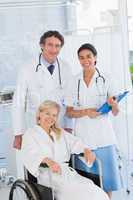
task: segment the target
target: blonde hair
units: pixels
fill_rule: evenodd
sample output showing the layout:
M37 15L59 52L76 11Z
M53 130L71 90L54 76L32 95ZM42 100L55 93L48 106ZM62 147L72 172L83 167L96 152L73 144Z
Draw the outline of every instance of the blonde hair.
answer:
M40 119L40 113L42 113L45 109L56 108L59 114L60 110L60 108L59 104L58 104L55 102L50 100L46 100L48 101L43 101L45 102L41 103L36 114L36 121L37 125L40 125L40 121L39 123ZM61 130L58 126L56 122L51 128L52 131L55 132L57 140L58 139L59 139L61 134Z

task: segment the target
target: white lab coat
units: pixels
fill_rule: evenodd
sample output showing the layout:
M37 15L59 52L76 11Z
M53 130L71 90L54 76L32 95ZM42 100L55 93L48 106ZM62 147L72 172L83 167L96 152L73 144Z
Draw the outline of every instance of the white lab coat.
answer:
M19 74L17 82L16 90L14 95L12 111L13 127L14 134L17 135L24 132L28 127L32 127L36 122L36 112L40 103L41 103L45 100L53 100L62 105L63 101L64 95L64 90L68 81L70 80L72 76L71 71L67 63L66 63L60 59L59 60L60 66L60 70L62 85L62 89L60 88L59 81L59 76L57 63L56 63L54 72L52 76L51 75L47 69L47 67L42 64L43 65L39 66L37 73L36 71L36 67L38 63L33 62L33 63L29 65L22 68ZM62 112L60 116L60 122L61 126L65 126L63 123L64 107L62 106Z
M101 72L101 75L104 76L105 80L105 84L104 84L102 79L99 79L97 85L96 82L96 78L98 75L96 71L88 87L86 85L83 79L83 72L82 72L76 76L75 77L69 84L66 93L65 104L68 106L74 107L74 109L96 108L98 108L107 100L107 96L113 96L119 93L118 92L113 86L114 85L110 78L106 75ZM82 117L76 119L75 128L75 132L74 130L75 135L79 136L88 146L91 149L95 149L99 147L102 147L110 145L117 144L116 138L112 125L109 114L105 114L92 119L87 116ZM77 104L78 98L78 81L80 78L80 84L79 95L80 103L79 107Z
M96 200L109 200L106 194L90 180L79 175L78 175L76 171L68 167L68 165L64 162L69 161L71 153L81 153L86 146L81 142L79 138L77 138L63 130L60 138L56 139L54 131L52 134L54 140L53 142L46 132L39 126L35 126L34 128L30 129L24 134L23 138L23 142L22 149L24 165L33 175L37 177L40 184L47 186L53 187L54 189L57 200L74 200L72 199L80 200L84 199L85 200L91 199ZM50 158L58 163L61 167L61 174L52 173L49 168L39 168L40 164L45 157Z

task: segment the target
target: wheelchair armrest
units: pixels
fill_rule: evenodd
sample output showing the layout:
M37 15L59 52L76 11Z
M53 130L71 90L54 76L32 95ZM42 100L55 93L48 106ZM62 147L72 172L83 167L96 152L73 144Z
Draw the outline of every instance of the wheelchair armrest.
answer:
M100 187L103 188L103 182L102 178L103 174L102 165L102 161L98 158L96 156L96 160L93 162L96 162L98 167L99 175L100 183ZM83 157L84 155L84 153L79 153L81 154L72 154L71 157L71 164L74 169L75 167L75 156L79 157Z

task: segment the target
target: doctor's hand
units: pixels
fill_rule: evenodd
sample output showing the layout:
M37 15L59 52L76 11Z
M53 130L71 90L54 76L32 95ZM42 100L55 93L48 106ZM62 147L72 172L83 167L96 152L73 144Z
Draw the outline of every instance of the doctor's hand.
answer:
M55 173L61 174L61 169L60 165L56 162L49 158L45 158L43 161L43 163L46 163L52 172Z
M94 160L95 162L96 156L92 151L87 148L85 148L84 151L84 155L85 161L89 164L93 164Z
M115 98L116 97L109 97L107 100L108 104L112 107L112 113L115 117L117 115L119 111L118 104Z
M117 104L117 102L115 98L115 97L112 96L107 99L107 103L111 106L113 106Z
M13 142L13 147L18 150L21 150L22 140L22 135L16 135Z
M95 118L101 114L100 112L97 112L95 108L89 108L88 110L87 108L87 113L88 117L93 118Z

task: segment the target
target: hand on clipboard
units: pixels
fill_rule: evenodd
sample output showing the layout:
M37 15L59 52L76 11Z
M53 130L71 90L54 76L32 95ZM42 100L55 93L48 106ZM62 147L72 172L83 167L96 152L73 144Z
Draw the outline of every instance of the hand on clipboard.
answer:
M96 110L96 111L101 113L101 115L106 114L111 111L112 108L106 101L101 107ZM120 102L129 92L130 91L126 91L124 92L119 94L114 97L117 102Z

